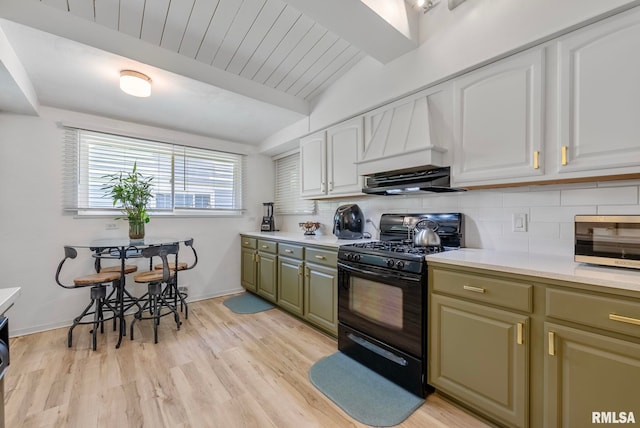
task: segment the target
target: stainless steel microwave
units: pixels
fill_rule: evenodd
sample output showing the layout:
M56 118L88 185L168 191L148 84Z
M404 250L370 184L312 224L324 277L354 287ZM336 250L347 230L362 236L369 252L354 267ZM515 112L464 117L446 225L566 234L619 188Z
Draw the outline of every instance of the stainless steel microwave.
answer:
M612 266L633 268L640 269L640 215L619 216L605 215L576 215L575 220L575 242L574 261L580 262Z

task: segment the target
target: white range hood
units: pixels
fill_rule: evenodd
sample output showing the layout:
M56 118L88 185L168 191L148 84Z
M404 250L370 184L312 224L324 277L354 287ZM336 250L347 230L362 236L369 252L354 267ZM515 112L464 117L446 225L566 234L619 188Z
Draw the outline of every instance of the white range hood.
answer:
M358 175L369 175L391 171L418 168L424 169L444 166L444 156L446 149L432 143L432 136L431 117L439 111L437 97L441 96L442 90L395 102L365 115L365 149L361 160L357 163ZM430 113L430 107L435 111Z

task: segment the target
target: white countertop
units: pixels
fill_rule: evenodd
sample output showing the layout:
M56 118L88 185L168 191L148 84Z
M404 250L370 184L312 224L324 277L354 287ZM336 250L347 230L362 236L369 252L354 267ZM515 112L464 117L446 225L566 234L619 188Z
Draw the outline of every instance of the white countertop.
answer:
M511 252L502 252L489 250L465 248L426 256L427 261L439 262L455 265L494 270L504 272L587 284L636 291L640 291L640 270L614 267L604 267L573 262L573 256L565 257L561 256Z
M371 241L371 239L350 240L340 239L333 235L304 235L304 232L257 232L254 231L250 232L243 232L242 235L244 235L258 238L271 239L282 241L293 242L304 244L324 246L336 248L340 246L358 242L362 242Z
M21 293L21 287L13 287L11 288L0 288L0 315L4 314L20 295Z

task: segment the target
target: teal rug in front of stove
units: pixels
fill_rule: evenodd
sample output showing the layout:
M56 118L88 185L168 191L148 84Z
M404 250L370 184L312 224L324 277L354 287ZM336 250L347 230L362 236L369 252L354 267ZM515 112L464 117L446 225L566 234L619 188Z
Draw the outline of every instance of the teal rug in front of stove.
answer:
M309 378L312 384L353 418L362 423L377 427L388 427L398 425L407 418L424 403L424 399L409 392L375 372L340 352L337 352L318 361L310 368Z

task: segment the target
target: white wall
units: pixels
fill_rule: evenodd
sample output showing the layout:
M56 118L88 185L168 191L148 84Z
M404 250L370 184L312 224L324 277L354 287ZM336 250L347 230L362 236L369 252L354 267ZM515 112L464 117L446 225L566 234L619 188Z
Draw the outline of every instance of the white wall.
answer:
M501 56L620 7L639 4L638 0L517 0L468 0L452 11L448 11L446 0L420 19L421 43L419 48L385 65L370 58L365 58L313 101L309 130L314 131L366 111L404 95L414 92L469 68Z
M430 194L420 197L396 196L366 196L349 200L318 201L319 213L314 216L281 216L277 219L279 228L284 231L301 231L297 223L310 220L322 223L321 233L331 236L333 214L339 205L354 202L361 207L366 218L371 218L377 227L381 213L401 213L462 212L465 217L465 229L466 247L499 250L560 255L569 257L573 255L574 219L575 214L640 214L639 190L640 180L628 181L539 186L492 190L476 190L462 193ZM512 232L512 217L514 213L526 213L529 221L527 232ZM364 229L375 237L376 230L368 223Z
M2 200L0 207L0 264L3 273L0 287L22 286L22 295L7 314L10 318L12 336L68 325L89 300L89 289L69 290L60 288L54 281L55 270L63 255L63 245L85 243L97 238L128 236L127 223L121 220L117 230L105 230L105 224L115 222L113 217L95 218L76 218L62 213L62 132L55 122L85 123L139 135L156 135L188 145L203 146L246 153L247 146L122 122L50 108L42 108L40 117L23 116L0 113L0 193ZM271 158L249 153L247 161L248 165L247 214L241 217L215 218L152 218L146 229L147 236L193 237L200 261L196 269L184 273L181 278L189 287L191 301L240 291L239 232L257 229L262 212L262 200L273 200L273 170ZM92 263L88 251L73 261L75 265L68 272L70 280L74 273L91 273ZM138 293L142 288L133 288Z

